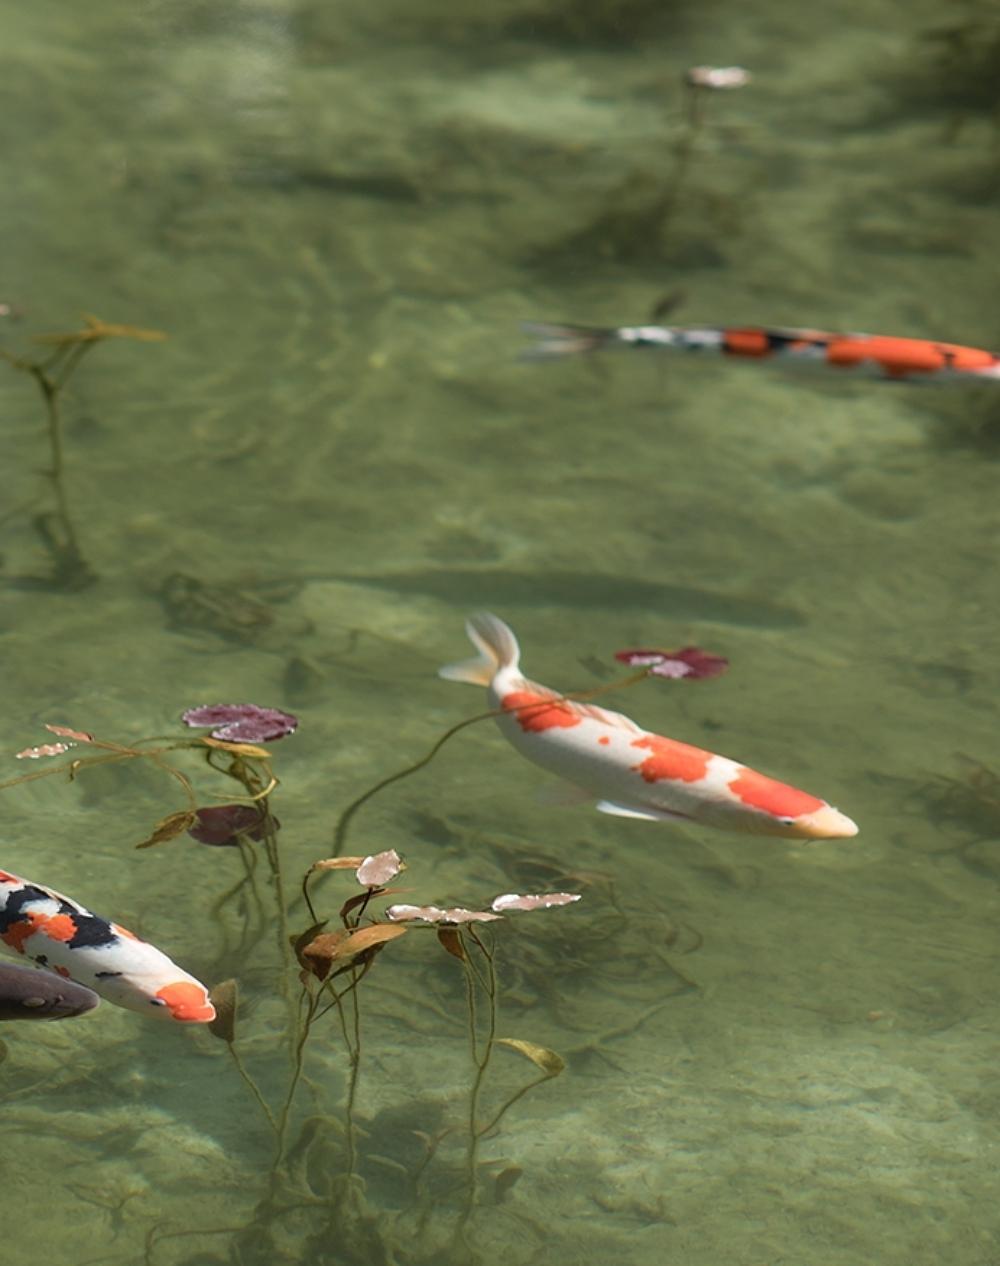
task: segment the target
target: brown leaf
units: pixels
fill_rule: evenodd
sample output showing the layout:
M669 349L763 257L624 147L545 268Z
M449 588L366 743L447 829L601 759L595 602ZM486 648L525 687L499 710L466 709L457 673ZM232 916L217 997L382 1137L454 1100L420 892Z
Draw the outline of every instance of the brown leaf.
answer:
M404 926L379 923L355 930L341 940L335 951L334 956L338 960L351 958L365 951L393 940L406 933L408 929Z
M348 934L342 930L326 933L320 933L297 951L300 963L314 976L321 981L325 980L329 974L338 947Z
M466 956L463 942L459 930L453 926L440 926L437 930L437 938L445 950L450 954L464 962Z
M136 845L137 849L147 848L160 843L166 842L178 836L189 829L198 818L194 810L184 810L168 815L156 824L148 838Z
M310 872L331 870L356 869L366 859L354 856L356 857L339 857L319 860L310 865Z
M326 925L327 919L310 926L301 933L289 938L289 940L297 959L302 966L306 966L302 956L302 949L311 942Z
M53 724L45 724L45 728L51 733L63 738L68 738L80 742L89 743L94 741L94 736L88 733L80 731L64 726Z
M382 898L386 895L392 895L404 890L393 888L384 888L386 889L370 890L356 895L346 901L342 906L339 912L339 917L343 920L356 908L363 905L374 897Z
M565 1068L565 1062L563 1058L550 1049L525 1040L506 1038L497 1038L497 1043L516 1051L530 1060L548 1077L554 1077L560 1074Z
M238 1002L238 986L235 979L229 979L213 986L209 991L209 997L215 1007L216 1013L215 1019L208 1024L208 1030L215 1036L231 1044L235 1038L235 1027Z

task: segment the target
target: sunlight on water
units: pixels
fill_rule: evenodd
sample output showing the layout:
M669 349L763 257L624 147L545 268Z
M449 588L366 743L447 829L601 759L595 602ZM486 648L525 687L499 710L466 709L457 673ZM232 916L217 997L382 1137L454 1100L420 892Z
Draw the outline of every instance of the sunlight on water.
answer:
M1 1023L6 1255L121 1266L520 1264L988 1266L1000 1259L996 965L1000 822L1000 598L996 583L1000 390L995 381L919 386L650 348L529 361L519 322L811 327L1000 346L995 294L999 26L993 5L687 3L683 0L346 0L102 0L8 4L6 21L0 395L6 424L2 643L7 685L2 780L110 752L79 741L61 755L13 759L64 725L126 748L153 736L155 758L130 756L6 788L2 865L133 929L206 984L238 981L235 1040L108 1005L60 1024ZM709 682L646 680L606 699L646 728L740 760L834 803L860 825L859 838L810 843L613 817L544 797L552 779L511 750L490 720L459 730L428 763L341 815L371 787L421 760L449 728L489 707L485 693L439 679L436 669L470 654L462 622L486 607L516 630L528 675L559 691L593 692L616 681L622 648L698 646L729 658L729 673ZM289 710L300 726L256 755L205 745L180 714L221 700ZM578 902L451 930L385 921L390 903L489 910L497 894L580 893ZM258 795L262 826L238 848L196 842L189 813ZM395 849L408 865L365 905L352 869L312 872L307 909L301 880L315 861ZM687 68L747 66L739 91L685 89Z

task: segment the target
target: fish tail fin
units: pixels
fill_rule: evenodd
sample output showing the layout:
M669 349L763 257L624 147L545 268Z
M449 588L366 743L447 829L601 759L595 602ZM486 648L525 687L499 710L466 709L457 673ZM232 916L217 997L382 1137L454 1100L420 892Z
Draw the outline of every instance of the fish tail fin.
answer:
M520 359L525 360L555 359L564 356L592 353L620 340L618 330L610 327L594 327L578 325L523 322L521 330L535 339L535 343L521 354Z
M489 685L499 670L518 666L520 655L520 649L513 631L498 617L488 612L478 612L466 621L466 632L479 653L476 657L442 667L437 675L446 679L481 685Z

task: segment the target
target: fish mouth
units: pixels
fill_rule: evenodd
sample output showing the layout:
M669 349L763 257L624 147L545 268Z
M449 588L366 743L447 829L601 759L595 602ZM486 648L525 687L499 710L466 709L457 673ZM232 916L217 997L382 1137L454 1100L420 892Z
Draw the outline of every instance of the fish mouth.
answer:
M817 840L849 838L856 836L860 832L857 824L847 816L832 806L827 805L801 817L795 823L795 833L797 838Z

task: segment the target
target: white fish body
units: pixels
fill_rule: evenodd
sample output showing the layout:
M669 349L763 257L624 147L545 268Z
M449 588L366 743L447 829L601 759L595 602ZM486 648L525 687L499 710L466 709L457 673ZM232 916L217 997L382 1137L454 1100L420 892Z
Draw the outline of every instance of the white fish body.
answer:
M0 870L0 943L47 969L92 989L110 1003L150 1016L190 1023L208 1023L216 1014L205 985L176 965L167 955L119 925L93 913L54 890Z
M568 699L525 678L519 668L520 650L512 630L495 615L480 612L467 622L466 631L480 655L440 670L441 677L487 686L490 705L498 710L497 724L506 738L524 756L578 788L579 799L596 799L600 811L627 817L688 821L726 830L803 839L843 838L858 833L854 822L822 799L763 775L729 758L644 730L623 714Z

